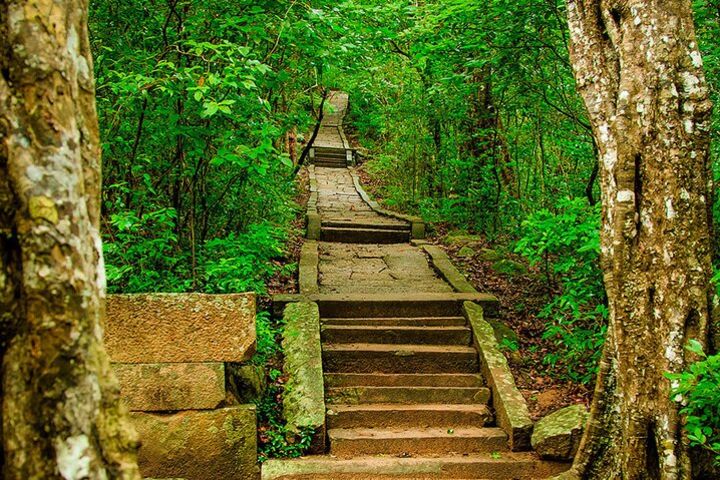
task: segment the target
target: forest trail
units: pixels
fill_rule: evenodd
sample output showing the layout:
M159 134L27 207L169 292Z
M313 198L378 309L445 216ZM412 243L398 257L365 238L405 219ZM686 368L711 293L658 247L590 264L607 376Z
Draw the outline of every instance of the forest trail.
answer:
M511 451L508 435L496 422L489 383L481 372L480 357L463 300L478 299L480 294L461 293L439 274L421 240L411 240L411 226L407 221L384 214L368 202L351 168L346 166L322 167L310 165L311 183L316 185L314 203L320 218L320 240L312 250L316 253L317 279L312 288L319 299L326 410L327 450L323 455L310 455L300 459L270 460L263 464L262 479L446 479L542 479L568 468L566 464L539 460L532 451ZM329 116L322 142L333 143L332 127L342 141L342 117ZM528 445L515 445L513 450L526 450ZM347 99L339 100L344 113Z

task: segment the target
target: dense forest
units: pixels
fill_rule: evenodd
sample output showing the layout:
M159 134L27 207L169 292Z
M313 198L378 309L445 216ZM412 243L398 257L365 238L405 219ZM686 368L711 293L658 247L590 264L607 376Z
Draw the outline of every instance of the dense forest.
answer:
M581 462L590 464L611 448L591 441L602 434L609 445L618 431L654 438L641 446L623 445L626 464L634 451L661 457L666 473L645 464L643 477L624 464L625 478L691 478L681 467L676 471L672 444L678 438L720 465L720 363L716 288L720 278L720 244L716 235L720 214L715 184L720 181L720 108L712 110L702 95L705 81L711 103L720 102L720 0L671 1L682 12L691 5L695 32L676 42L658 34L668 51L684 41L691 60L667 60L668 64L703 74L678 73L688 87L665 120L665 83L623 115L623 129L607 111L624 108L628 86L642 85L643 61L631 62L633 46L626 26L646 2L610 2L598 33L579 7L593 2L557 0L383 0L205 0L91 0L87 11L88 57L93 64L102 180L99 205L86 207L99 222L108 293L195 292L218 294L253 291L261 296L257 318L257 352L252 361L270 385L258 405L261 459L303 455L310 447L311 431L292 439L283 423L282 322L268 312L271 293L298 293L298 263L308 191L309 140L327 112L330 91L348 92L350 102L344 124L358 162L356 170L369 193L387 210L420 217L427 223L428 241L443 248L473 283L501 297L501 318L511 329L499 344L533 409L538 418L555 406L592 402L596 421L581 448ZM611 409L644 398L645 386L629 381L637 391L615 392L617 378L627 380L610 357L638 339L655 337L668 365L652 371L667 380L669 393L660 389L666 404L653 425L620 427L606 416ZM652 220L622 202L653 202L678 161L677 194L685 203L657 200L669 222L681 211L687 232L655 239ZM681 275L682 292L648 278L664 272L651 252L664 252L667 279ZM663 138L676 159L649 158ZM0 233L18 230L7 226L10 209L0 209ZM683 244L700 253L688 260L672 248ZM601 101L609 83L618 88L610 107ZM593 50L607 43L621 53L593 56ZM638 133L644 122L664 123L650 134ZM635 363L654 362L654 354L632 353ZM691 362L675 364L677 341ZM697 115L698 124L678 122L671 116ZM683 329L675 331L673 310L682 312ZM2 1L1 22L11 24L7 2ZM548 389L556 393L547 405L536 398ZM12 189L0 179L0 205ZM712 290L703 290L712 257ZM665 440L656 431L673 430L676 423L683 426ZM7 267L7 278L18 278L23 268ZM633 165L613 171L614 164L628 158ZM10 122L0 115L0 141ZM35 204L47 221L51 207ZM0 87L0 108L11 97ZM0 291L10 290L0 269ZM0 174L9 162L0 150ZM2 267L17 258L4 253ZM595 78L581 68L593 64ZM0 246L16 244L0 236ZM621 320L637 328L620 329Z
M435 226L436 235L476 234L530 266L546 286L536 313L544 342L525 342L524 348L542 349L540 371L561 380L590 386L595 379L608 313L600 266L598 150L586 111L576 89L568 50L569 34L564 1L472 2L468 0L355 2L238 2L216 1L119 2L102 0L91 3L90 23L104 161L102 223L109 285L112 292L179 291L228 292L246 290L267 291L267 281L293 278L292 238L297 235L298 185L296 166L318 116L318 108L328 89L342 89L350 94L349 130L363 161L362 170L375 195L390 209L418 214ZM709 0L693 4L698 37L713 98L718 94L720 7ZM711 160L714 178L720 173L717 112L713 118ZM697 441L717 450L717 428L711 436L699 435ZM508 350L518 350L517 342L509 341ZM272 339L267 340L268 353L274 351Z

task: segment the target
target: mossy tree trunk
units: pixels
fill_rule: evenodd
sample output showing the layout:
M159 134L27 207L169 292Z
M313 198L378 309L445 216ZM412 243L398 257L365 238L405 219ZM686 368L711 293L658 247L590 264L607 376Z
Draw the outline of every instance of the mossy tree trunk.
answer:
M87 32L87 0L1 0L0 5L0 351L2 382L2 469L0 477L8 480L51 479L139 479L136 461L136 436L119 401L119 391L102 344L102 324L105 282L99 227L100 193L100 154L91 57Z
M676 404L669 397L670 384L663 373L680 371L692 359L684 348L691 338L707 344L711 307L711 237L708 152L710 103L694 29L690 0L568 0L572 60L578 87L588 111L599 152L602 195L602 264L610 311L609 326L588 427L570 476L586 479L689 479L695 473Z

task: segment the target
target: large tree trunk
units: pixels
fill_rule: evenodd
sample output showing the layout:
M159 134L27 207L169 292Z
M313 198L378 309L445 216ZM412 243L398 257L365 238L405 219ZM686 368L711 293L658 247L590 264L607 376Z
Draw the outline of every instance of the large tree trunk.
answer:
M119 401L119 391L101 341L105 282L99 231L100 187L100 156L91 59L86 27L87 4L86 0L38 0L33 2L1 0L0 5L0 348L2 383L2 479L138 479L135 451L138 440Z
M690 338L707 343L711 304L711 250L709 213L708 156L710 104L694 30L690 0L568 0L568 13L572 44L571 53L578 89L586 104L599 149L603 212L602 225L602 264L610 311L608 335L600 367L590 420L573 469L576 477L587 479L689 479L694 472L676 403L669 401L670 385L663 372L679 372L691 359L684 348Z

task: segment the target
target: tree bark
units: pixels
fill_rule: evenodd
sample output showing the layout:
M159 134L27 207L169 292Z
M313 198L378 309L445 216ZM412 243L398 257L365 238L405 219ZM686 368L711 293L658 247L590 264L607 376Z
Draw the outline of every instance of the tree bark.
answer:
M688 479L696 476L676 404L669 399L670 384L663 373L681 371L690 359L685 347L691 338L707 344L711 307L711 237L708 153L710 102L695 36L691 6L689 0L568 0L568 15L571 37L571 56L578 89L588 110L599 152L602 211L602 264L610 311L609 325L589 422L570 477L589 479Z
M99 224L100 200L100 153L91 57L87 33L87 0L0 0L0 334L2 422L2 479L140 479L136 463L137 437L129 423L102 342L105 284Z

